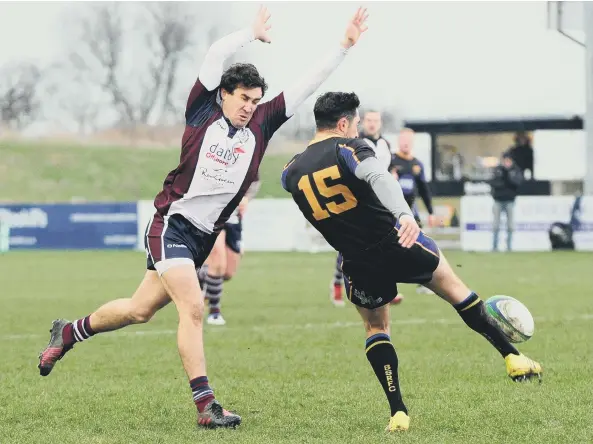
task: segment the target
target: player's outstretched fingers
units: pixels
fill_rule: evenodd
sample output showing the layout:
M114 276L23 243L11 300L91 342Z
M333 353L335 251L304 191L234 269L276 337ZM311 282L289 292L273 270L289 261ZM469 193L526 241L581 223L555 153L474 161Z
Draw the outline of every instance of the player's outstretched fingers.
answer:
M261 6L259 10L255 20L253 26L254 37L259 40L265 43L270 43L271 39L268 32L272 26L267 23L271 16L271 14L265 6Z

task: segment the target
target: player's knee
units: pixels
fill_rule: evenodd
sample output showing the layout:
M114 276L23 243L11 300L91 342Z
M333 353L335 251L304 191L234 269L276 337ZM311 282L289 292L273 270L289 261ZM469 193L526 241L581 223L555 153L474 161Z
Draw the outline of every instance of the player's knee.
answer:
M178 307L179 315L180 318L185 318L196 324L202 323L204 316L204 303L203 298L199 298L199 300L193 301Z
M129 317L130 321L134 324L138 324L147 323L154 315L156 311L149 307L137 305L132 305L129 313Z

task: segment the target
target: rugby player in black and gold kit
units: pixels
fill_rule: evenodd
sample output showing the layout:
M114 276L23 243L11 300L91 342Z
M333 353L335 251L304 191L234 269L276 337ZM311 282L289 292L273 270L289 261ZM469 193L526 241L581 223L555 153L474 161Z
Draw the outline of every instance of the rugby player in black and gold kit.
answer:
M366 330L366 356L384 390L390 406L390 418L387 431L408 430L410 419L401 394L398 373L398 358L390 337L389 303L397 294L397 283L419 283L429 288L453 306L467 326L484 336L505 359L507 373L514 381L541 377L542 370L539 364L523 355L510 343L498 327L491 323L479 296L468 288L453 271L434 241L422 233L405 199L398 183L377 159L374 151L365 141L358 138L357 126L360 120L358 113L359 100L355 93L330 92L319 97L314 108L317 132L305 151L295 156L284 168L281 177L282 187L290 193L304 216L324 237L333 248L342 254L342 266L348 298L358 309Z

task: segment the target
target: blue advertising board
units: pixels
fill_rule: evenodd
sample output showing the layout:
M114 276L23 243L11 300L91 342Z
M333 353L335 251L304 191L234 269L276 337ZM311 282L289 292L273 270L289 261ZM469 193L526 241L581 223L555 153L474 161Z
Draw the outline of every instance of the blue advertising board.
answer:
M60 204L0 204L0 220L4 224L8 224L10 231L9 249L133 249L137 246L138 229L137 202L126 203Z

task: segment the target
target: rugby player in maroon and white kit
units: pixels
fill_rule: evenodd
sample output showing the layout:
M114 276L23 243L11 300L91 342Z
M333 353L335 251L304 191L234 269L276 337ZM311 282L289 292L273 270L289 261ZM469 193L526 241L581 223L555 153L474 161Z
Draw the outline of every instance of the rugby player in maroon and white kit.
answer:
M365 30L366 10L360 9L349 22L342 42L295 85L267 102L259 104L268 86L255 67L249 64L234 65L223 73L224 61L241 47L255 40L269 43L270 13L261 7L252 26L222 38L211 46L205 58L197 80L190 93L185 114L186 120L179 165L165 178L163 188L154 201L156 211L146 229L147 272L132 298L110 301L88 316L72 322L60 318L52 323L50 343L40 355L39 369L42 376L48 375L57 363L74 345L98 333L116 330L131 324L145 323L161 308L173 301L178 311L179 319L177 340L180 357L189 380L198 413L198 425L208 427L233 427L241 423L241 417L223 409L214 396L207 379L202 335L204 304L196 272L208 256L223 225L238 205L255 177L269 141L275 131L293 115L297 107L313 93L337 67Z

